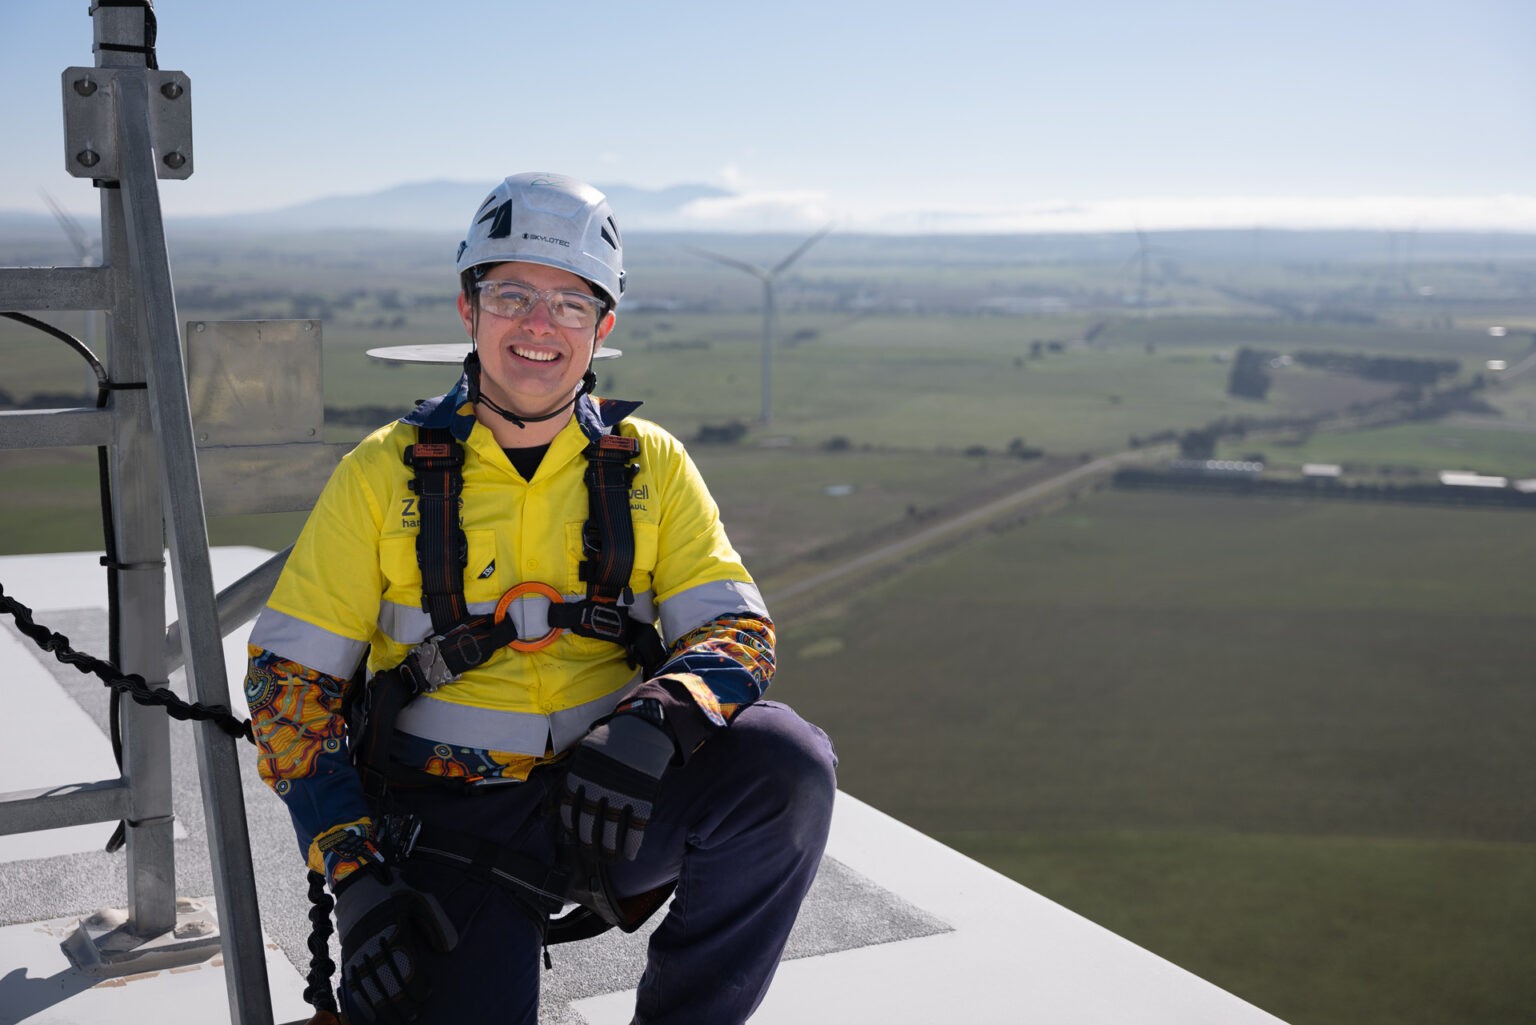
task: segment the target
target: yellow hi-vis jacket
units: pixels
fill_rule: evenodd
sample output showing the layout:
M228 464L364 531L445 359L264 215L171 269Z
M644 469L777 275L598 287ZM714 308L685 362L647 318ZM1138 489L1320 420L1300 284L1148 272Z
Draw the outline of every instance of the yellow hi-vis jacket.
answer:
M677 680L717 726L761 694L773 672L772 627L757 587L724 533L714 501L680 442L655 424L625 415L637 404L578 400L572 422L555 438L530 481L519 476L489 430L474 419L463 379L455 390L367 437L339 463L316 505L250 638L252 661L246 687L259 747L262 774L288 802L313 867L316 857L311 838L366 816L354 775L342 758L339 688L366 655L369 673L393 667L434 630L423 604L416 541L419 514L404 451L417 440L417 425L450 427L465 450L461 518L469 555L463 582L471 615L489 613L508 590L527 581L548 585L566 601L584 598L582 530L589 513L584 447L607 429L636 437L640 444L629 503L636 551L630 580L635 618L658 623L670 658L657 674ZM539 651L502 650L458 679L407 704L396 726L423 754L420 767L450 775L455 752L474 753L493 764L475 773L522 777L538 762L566 751L642 681L618 645L565 632ZM534 596L518 600L511 608L524 639L546 634L548 599Z

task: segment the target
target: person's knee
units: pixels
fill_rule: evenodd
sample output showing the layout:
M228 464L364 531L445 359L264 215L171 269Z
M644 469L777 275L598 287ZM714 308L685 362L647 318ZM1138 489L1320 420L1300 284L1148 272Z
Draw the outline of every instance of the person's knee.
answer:
M836 790L836 755L831 741L823 730L802 718L786 705L764 702L746 709L730 727L739 745L738 757L743 758L761 785L782 795L784 804L799 816L811 821L829 819Z

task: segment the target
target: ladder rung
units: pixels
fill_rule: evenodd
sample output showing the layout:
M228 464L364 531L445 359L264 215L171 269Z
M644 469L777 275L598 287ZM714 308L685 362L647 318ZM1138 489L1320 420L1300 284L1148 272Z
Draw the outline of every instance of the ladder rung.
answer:
M87 783L73 784L0 794L0 835L5 835L122 819L128 813L129 795L128 785L121 778Z

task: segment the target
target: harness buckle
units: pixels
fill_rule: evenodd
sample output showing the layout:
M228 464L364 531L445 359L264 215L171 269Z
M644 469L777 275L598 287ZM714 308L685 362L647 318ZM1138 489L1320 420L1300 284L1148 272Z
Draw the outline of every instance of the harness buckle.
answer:
M594 601L589 601L583 606L582 617L584 625L596 638L612 641L621 641L624 635L625 617L623 613L612 606Z
M432 636L413 647L410 655L401 665L417 693L429 693L456 679L457 675L448 665L441 648L442 636Z
M409 814L391 814L383 817L376 823L377 835L377 844L387 864L398 863L408 858L414 850L422 828L421 820L417 816Z

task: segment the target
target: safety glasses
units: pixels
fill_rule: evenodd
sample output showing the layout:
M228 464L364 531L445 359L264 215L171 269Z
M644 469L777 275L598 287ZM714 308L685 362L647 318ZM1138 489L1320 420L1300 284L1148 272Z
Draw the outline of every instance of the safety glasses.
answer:
M541 290L521 282L506 280L480 281L477 286L480 309L502 317L516 319L528 315L536 303L543 302L553 322L561 327L586 330L595 328L605 309L605 303L592 295L576 291Z

